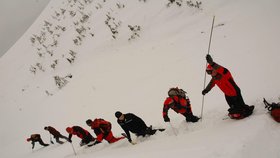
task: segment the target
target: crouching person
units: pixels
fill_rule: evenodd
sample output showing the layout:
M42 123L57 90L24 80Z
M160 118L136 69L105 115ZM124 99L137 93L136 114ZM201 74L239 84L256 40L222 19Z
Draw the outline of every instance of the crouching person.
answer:
M171 88L168 92L168 96L164 102L163 111L163 117L165 122L170 122L170 118L168 116L168 111L170 108L174 110L177 113L179 113L185 117L187 122L197 122L200 118L194 115L193 114L189 98L185 95L186 93L185 91L177 87L175 88Z
M49 131L50 134L53 135L53 136L57 143L62 144L64 143L58 139L61 138L62 138L68 141L68 138L67 137L63 135L53 127L51 126L47 126L43 128L47 131Z
M71 127L67 127L66 130L69 134L68 140L71 144L72 143L72 139L71 141L72 135L76 135L78 137L82 139L80 143L80 146L82 146L90 144L92 141L92 144L95 140L95 138L86 130L79 126L75 126Z
M33 150L35 146L35 142L39 142L39 144L43 146L47 146L50 144L45 144L41 138L40 134L32 134L28 139L27 137L27 141L30 142L31 140L32 148Z
M155 134L157 130L162 131L166 130L164 129L152 129L152 127L147 127L146 123L139 117L131 113L128 113L124 114L119 111L118 110L115 114L115 116L117 119L118 124L119 124L124 131L129 142L133 144L135 144L136 143L132 142L130 132L134 134L138 137L138 136L142 136L144 137L147 135L153 135Z
M96 133L97 139L96 137L96 142L93 144L95 145L102 142L103 138L104 139L109 143L113 143L125 138L126 137L114 137L112 132L111 129L111 123L105 120L100 118L98 120L97 118L93 121L90 119L86 120L86 124L91 127L92 130L93 128L95 135Z

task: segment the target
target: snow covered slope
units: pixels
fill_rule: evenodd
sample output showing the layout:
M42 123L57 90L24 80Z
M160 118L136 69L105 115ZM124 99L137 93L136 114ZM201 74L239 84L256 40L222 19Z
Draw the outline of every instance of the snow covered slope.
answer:
M0 73L1 77L0 88L0 122L2 127L0 137L1 157L41 157L74 157L72 146L68 143L41 148L37 143L33 153L29 143L24 140L32 133L40 133L44 141L49 142L49 134L42 128L47 125L53 126L66 135L66 126L78 125L90 130L84 122L89 118L103 118L112 122L114 135L119 135L122 131L116 122L114 111L131 112L143 118L147 123L157 127L166 127L166 131L149 138L138 138L138 145L132 146L125 140L110 145L106 142L90 148L79 148L78 139L73 138L73 143L79 157L168 157L172 156L185 157L217 158L234 157L266 157L275 158L280 157L279 146L279 125L270 118L261 102L264 96L270 101L279 102L280 75L278 71L280 27L278 6L280 2L276 0L233 0L229 1L217 0L208 1L202 0L200 7L191 6L189 0L175 0L179 3L168 4L167 0L52 0L36 21L18 41L0 60ZM205 63L205 56L207 52L212 18L216 16L210 53L216 62L230 69L241 90L246 103L256 105L254 115L241 121L223 120L227 113L228 108L223 95L218 88L214 88L205 98L203 121L195 124L185 123L184 118L170 111L171 122L179 134L175 136L169 124L164 123L161 114L163 102L170 87L178 86L186 90L191 100L194 114L200 116Z

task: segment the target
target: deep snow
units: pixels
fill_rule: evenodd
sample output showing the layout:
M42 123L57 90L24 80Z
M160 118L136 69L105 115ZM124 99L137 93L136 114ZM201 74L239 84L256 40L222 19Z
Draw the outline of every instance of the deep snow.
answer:
M0 90L0 99L1 111L0 116L1 128L1 157L19 157L23 158L40 157L74 157L71 144L53 145L42 149L38 143L32 153L31 144L25 140L31 133L40 133L44 141L49 142L49 134L42 128L47 125L54 126L66 136L66 126L79 125L94 133L85 125L85 120L89 118L103 118L112 122L114 135L119 135L122 131L116 122L114 111L132 112L144 119L146 123L155 127L166 127L166 131L151 137L137 139L138 144L133 146L124 140L111 145L105 141L97 146L85 149L80 147L78 138L74 137L73 144L78 154L77 157L169 157L173 156L182 157L216 158L251 157L264 157L275 158L280 157L279 144L279 124L272 120L263 105L262 98L266 97L269 102L278 102L280 98L278 91L280 87L278 71L280 26L278 19L280 14L278 7L280 2L276 0L249 0L245 1L239 0L230 1L214 0L210 1L202 0L202 9L189 7L186 2L180 7L174 4L167 8L168 0L147 0L147 2L134 0L112 0L108 1L98 0L92 1L52 0L37 20L9 51L0 60L0 71L1 75ZM223 120L226 116L228 107L220 90L216 87L205 96L203 121L194 124L185 122L183 117L170 111L171 123L179 134L175 136L169 124L164 123L162 117L162 104L170 87L178 86L186 90L191 101L194 113L200 116L205 63L205 56L207 52L212 18L216 16L210 53L216 62L226 67L230 70L241 89L245 102L251 105L255 105L256 109L251 117L238 121L228 119ZM74 78L66 78L69 82L60 89L55 85L54 76L63 77L71 73ZM136 39L128 40L132 33L129 29L128 25L141 27ZM118 32L115 40L105 22L108 17L112 17L108 23L112 26L117 28ZM32 45L31 39L34 35L47 38L39 43L37 39ZM74 61L71 65L66 59L72 58L71 51L76 52ZM78 36L83 40L76 44L72 41ZM75 29L82 29L82 25L86 30L79 35ZM83 15L88 15L88 21L76 23L82 19L87 17ZM36 74L31 73L31 66L36 67ZM59 61L55 68L51 67L55 60ZM207 75L207 82L211 79ZM41 64L43 71L39 70Z

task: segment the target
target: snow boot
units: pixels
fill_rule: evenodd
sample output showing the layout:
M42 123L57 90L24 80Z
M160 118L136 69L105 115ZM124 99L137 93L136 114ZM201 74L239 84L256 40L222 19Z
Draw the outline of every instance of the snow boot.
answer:
M229 112L228 116L232 119L234 119L239 120L249 116L253 113L254 107L254 105L250 106L246 105L247 106L243 109L242 110L241 112L237 112L236 110L230 108L228 111L229 111Z
M186 118L186 122L193 122L193 123L197 122L200 118L191 114L185 115Z

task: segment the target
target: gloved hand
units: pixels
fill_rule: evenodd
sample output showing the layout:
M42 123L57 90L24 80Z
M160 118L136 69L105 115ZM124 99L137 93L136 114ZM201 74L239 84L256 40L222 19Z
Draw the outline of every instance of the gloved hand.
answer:
M133 141L129 142L133 145L137 144L137 143Z
M205 89L202 91L202 95L204 95L208 93L209 91Z
M72 140L70 139L68 139L68 142L72 143Z
M207 64L208 62L211 66L213 64L213 60L211 56L212 55L207 54L206 57Z
M82 140L80 143L80 146L84 146L85 144Z
M170 122L170 121L169 117L164 117L164 121L166 122Z

